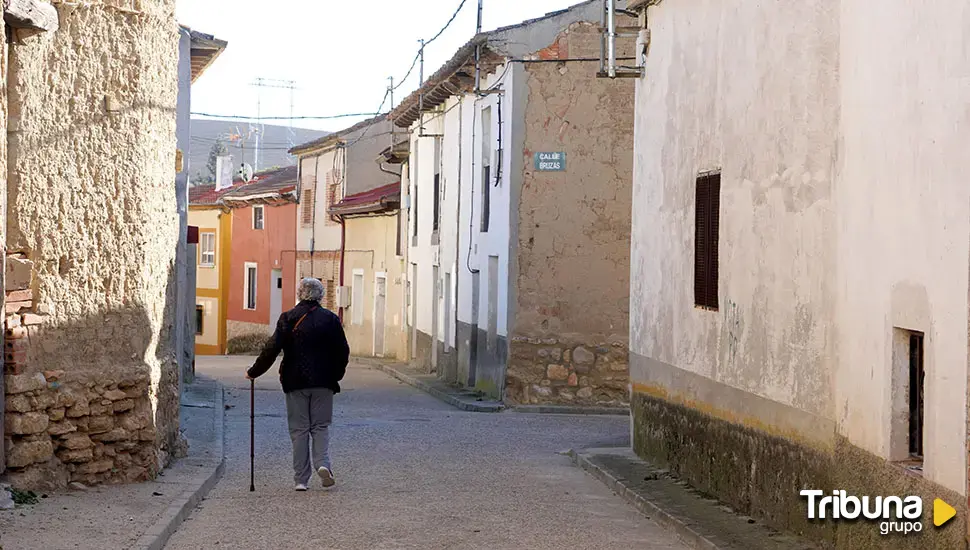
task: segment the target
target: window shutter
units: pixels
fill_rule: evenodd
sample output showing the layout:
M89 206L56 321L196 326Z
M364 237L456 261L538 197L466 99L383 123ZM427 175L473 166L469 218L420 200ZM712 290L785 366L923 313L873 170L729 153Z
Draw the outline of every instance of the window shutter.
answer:
M718 297L719 198L720 188L720 173L698 177L696 181L695 212L695 258L694 289L695 305L706 308L717 310L719 306Z

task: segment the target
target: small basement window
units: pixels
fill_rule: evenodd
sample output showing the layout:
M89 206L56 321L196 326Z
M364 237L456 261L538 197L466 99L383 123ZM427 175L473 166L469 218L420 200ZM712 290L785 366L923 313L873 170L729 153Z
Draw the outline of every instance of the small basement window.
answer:
M696 180L695 203L695 246L694 291L695 306L716 311L719 307L718 296L718 266L720 173L713 173L699 176Z
M196 305L196 335L202 335L204 332L204 306L200 305Z

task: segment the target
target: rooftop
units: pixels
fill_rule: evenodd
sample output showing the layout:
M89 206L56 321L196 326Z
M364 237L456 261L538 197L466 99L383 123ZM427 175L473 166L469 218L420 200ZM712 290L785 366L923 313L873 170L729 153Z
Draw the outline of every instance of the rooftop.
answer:
M347 196L329 210L333 214L346 215L376 213L395 210L400 207L401 187L400 181L352 195Z
M240 178L234 179L232 187L217 191L215 184L206 184L191 186L189 192L189 204L195 206L236 206L243 202L260 201L265 202L295 192L298 178L298 168L294 166L263 171L255 174L252 182L245 182Z

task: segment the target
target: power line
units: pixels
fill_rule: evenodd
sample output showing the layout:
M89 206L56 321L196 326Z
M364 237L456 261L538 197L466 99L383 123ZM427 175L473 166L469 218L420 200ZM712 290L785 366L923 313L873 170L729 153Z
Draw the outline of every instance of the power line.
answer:
M351 113L334 115L320 116L300 116L256 117L237 115L227 115L198 112L192 112L190 115L197 116L228 119L253 121L264 120L325 120L356 117L371 116L375 116L380 113Z
M423 49L440 37L450 26L455 20L465 5L468 0L461 0L461 1L458 7L446 24L429 40L424 41L421 48L416 55L409 69L403 79L394 87L394 91L403 86L412 73L422 54Z

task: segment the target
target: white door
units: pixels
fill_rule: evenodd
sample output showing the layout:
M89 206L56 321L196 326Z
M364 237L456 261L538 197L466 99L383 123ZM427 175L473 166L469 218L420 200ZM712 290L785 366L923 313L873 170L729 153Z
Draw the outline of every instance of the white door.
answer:
M270 322L271 330L275 330L279 318L282 312L282 297L283 279L281 270L272 270L271 279L270 314Z
M375 357L383 357L385 353L385 329L386 307L386 276L378 275L376 279L375 297L374 350Z
M438 342L439 320L439 285L438 281L439 271L439 266L433 266L432 297L431 303L432 307L432 322L431 345L431 360L432 372L437 372L438 362Z

